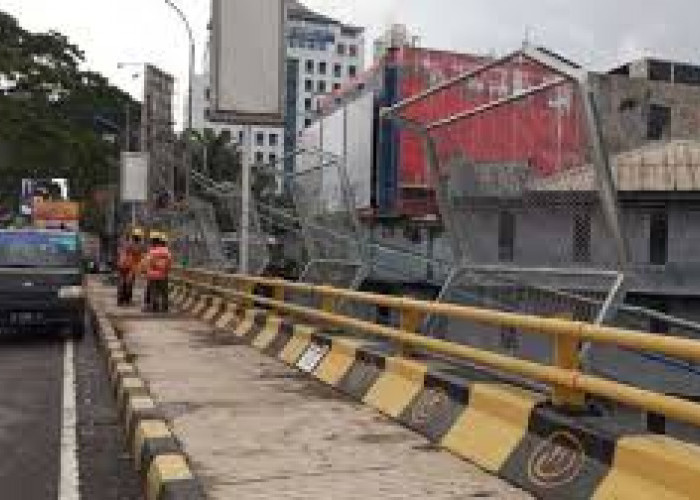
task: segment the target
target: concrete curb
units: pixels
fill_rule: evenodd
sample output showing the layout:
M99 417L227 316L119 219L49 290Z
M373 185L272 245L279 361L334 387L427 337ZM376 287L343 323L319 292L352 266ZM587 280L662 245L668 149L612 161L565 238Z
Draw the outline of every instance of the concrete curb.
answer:
M428 438L432 442L543 499L617 499L698 498L697 479L700 475L700 447L682 442L667 436L647 434L630 435L606 417L564 414L545 402L542 396L513 386L469 379L449 368L433 369L418 361L401 358L392 346L324 333L313 327L294 323L264 310L246 310L207 298L209 308L197 308L195 316L201 319L228 317L225 322L208 321L256 348L310 375L355 399L374 408ZM196 299L197 291L174 286L171 296L176 307L181 309Z
M90 309L100 346L105 356L109 377L119 408L121 421L127 437L127 442L137 471L141 476L146 500L202 500L206 498L200 483L192 472L180 443L159 410L156 403L148 391L147 385L139 375L136 366L129 361L130 357L123 343L111 322L93 300L90 300Z

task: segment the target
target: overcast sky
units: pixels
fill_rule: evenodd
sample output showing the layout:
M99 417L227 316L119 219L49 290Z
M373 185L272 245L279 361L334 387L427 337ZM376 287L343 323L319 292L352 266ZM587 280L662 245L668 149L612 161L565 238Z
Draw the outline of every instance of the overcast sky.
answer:
M700 31L697 26L700 4L697 0L541 0L534 2L515 0L304 0L309 7L349 23L367 27L368 43L390 23L404 23L419 37L424 47L487 53L501 53L519 45L528 33L529 38L595 69L606 68L618 62L641 55L650 55L700 62ZM88 67L106 75L116 84L139 96L140 82L133 79L134 68L123 70L116 68L119 62L150 62L177 76L178 110L186 87L187 63L187 40L181 23L163 0L0 0L0 9L17 17L23 26L34 31L54 29L66 34L86 52ZM210 0L175 0L190 18L197 36L199 68L205 43Z

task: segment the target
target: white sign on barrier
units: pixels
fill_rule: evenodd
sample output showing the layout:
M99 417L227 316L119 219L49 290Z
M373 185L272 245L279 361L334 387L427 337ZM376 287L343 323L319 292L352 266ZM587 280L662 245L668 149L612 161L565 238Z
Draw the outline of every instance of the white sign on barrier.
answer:
M304 372L309 373L314 370L329 351L329 346L322 346L315 344L311 344L306 351L301 357L297 363L297 367Z

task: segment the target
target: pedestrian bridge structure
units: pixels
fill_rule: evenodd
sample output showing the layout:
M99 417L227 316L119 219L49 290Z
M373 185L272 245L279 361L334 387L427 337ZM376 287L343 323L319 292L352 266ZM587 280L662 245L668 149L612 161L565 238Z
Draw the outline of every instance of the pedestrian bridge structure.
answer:
M302 283L194 269L178 269L172 278L170 296L176 312L166 316L145 316L137 311L112 308L112 291L101 283L90 283L91 302L137 464L147 481L150 498L470 498L578 498L621 499L698 498L700 404L689 399L591 372L581 362L582 345L604 345L696 364L700 358L700 341L584 323L560 317L526 315L446 303L439 303ZM451 342L423 332L422 324L443 318L460 322L461 328L513 329L551 344L552 357L546 361L519 358L466 343ZM376 310L395 312L396 321L377 319Z

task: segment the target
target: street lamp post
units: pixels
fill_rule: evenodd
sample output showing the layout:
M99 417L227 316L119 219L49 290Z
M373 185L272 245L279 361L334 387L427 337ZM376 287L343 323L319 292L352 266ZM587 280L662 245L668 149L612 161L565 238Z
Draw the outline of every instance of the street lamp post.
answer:
M129 153L131 150L131 138L132 134L131 125L131 108L129 100L125 101L125 128L124 151ZM120 69L124 69L125 67L132 66L143 68L148 63L140 62L119 62L116 66ZM132 227L136 226L137 220L137 207L136 202L131 202L131 221ZM144 139L139 132L137 150L141 151L143 147ZM138 78L139 73L134 73L131 77L134 79Z
M130 103L126 100L125 107L125 131L124 146L126 152L131 151L131 108ZM143 62L120 62L116 65L118 69L124 69L129 66L142 68L147 64ZM137 72L132 74L132 79L135 80L141 75ZM141 139L139 135L139 146L141 143ZM136 149L140 150L140 146Z
M185 27L189 40L189 62L188 85L187 107L186 130L192 130L192 124L193 84L194 74L195 42L193 32L189 21L182 10L171 0L164 0L166 4L174 10L182 21Z

